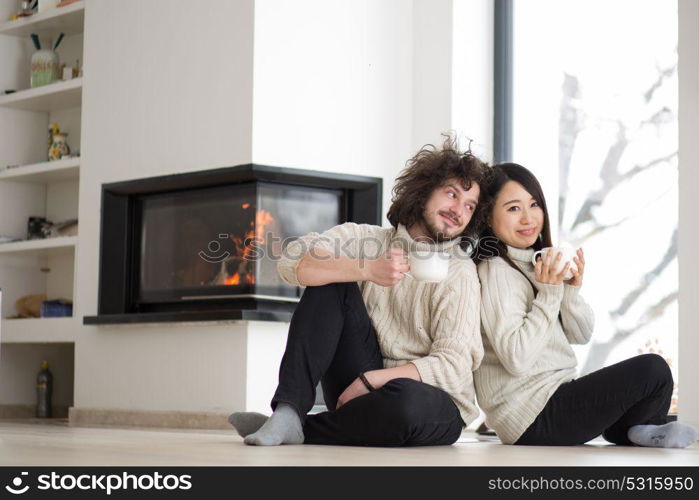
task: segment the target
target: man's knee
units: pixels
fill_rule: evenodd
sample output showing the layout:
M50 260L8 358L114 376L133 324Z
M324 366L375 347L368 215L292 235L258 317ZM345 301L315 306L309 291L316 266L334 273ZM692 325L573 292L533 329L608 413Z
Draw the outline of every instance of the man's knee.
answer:
M400 438L403 445L413 446L432 445L444 445L453 444L460 435L463 424L455 404L445 392L424 383L405 378L392 379L383 389L388 393L385 410L385 416L391 419L393 429Z
M327 304L340 305L348 303L348 297L351 303L362 301L357 282L348 282L346 283L331 283L324 285L306 287L301 298L301 303L305 305L312 304L318 306Z
M384 388L392 397L410 401L425 395L429 392L430 386L421 382L408 378L394 378L384 385Z
M673 385L673 377L669 366L664 358L658 354L650 353L637 356L637 362L641 366L640 371L650 380L657 381L666 384Z
M398 421L405 423L409 423L414 421L431 420L436 418L444 411L445 407L453 406L453 403L447 394L436 388L409 378L397 378L388 382L383 389L389 397L391 412Z
M314 286L307 286L304 291L303 297L310 296L326 297L330 294L338 295L342 297L349 293L359 293L358 283L354 282L340 282L336 283L329 283L324 285Z
M314 293L318 292L319 293L332 291L333 292L341 290L349 283L329 283L324 285L311 286L307 286L304 291L304 295L308 293Z

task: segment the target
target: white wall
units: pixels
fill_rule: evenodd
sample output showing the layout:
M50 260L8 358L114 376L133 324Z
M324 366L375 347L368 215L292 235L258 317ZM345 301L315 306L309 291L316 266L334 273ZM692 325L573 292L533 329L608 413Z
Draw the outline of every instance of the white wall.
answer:
M412 148L416 150L427 144L441 145L443 132L454 131L460 139L462 147L467 147L471 138L473 152L488 162L492 159L493 106L493 0L414 0L413 27L413 115Z
M696 29L696 22L699 17L699 3L694 0L679 0L679 133L679 256L679 370L680 398L679 414L681 419L699 427L699 390L695 387L699 376L699 315L696 308L699 297L699 264L697 260L699 253L699 229L696 216L696 191L699 186L699 144L695 138L699 127L699 33Z
M440 133L449 131L452 124L452 45L453 25L452 18L453 4L452 0L433 1L429 0L414 0L413 31L413 107L412 148L416 151L426 144L441 144L442 140Z
M255 6L254 108L253 117L253 160L257 163L384 177L383 214L388 210L393 180L409 158L426 143L441 144L441 133L452 129L475 140L474 150L487 158L492 150L492 0L334 0L330 2L322 0L257 0Z
M493 118L494 114L493 99L494 47L493 43L494 31L494 0L453 0L452 50L451 119L452 127L462 139L472 139L472 151L481 158L489 162L493 160Z
M249 322L247 340L245 353L246 357L245 374L244 379L246 384L245 391L245 409L269 414L271 400L276 390L280 363L283 355L287 336L288 324L269 322Z
M248 163L251 159L252 117L253 0L194 2L183 0L123 0L116 2L88 0L85 14L83 115L82 120L82 162L80 184L80 221L76 313L80 317L97 313L101 188L102 183ZM245 329L242 325L221 324L208 326L184 325L118 328L80 326L84 334L76 344L75 401L76 408L110 408L138 410L226 411L244 405L244 386L236 353L243 349Z
M413 120L413 95L412 90L413 13L412 2L403 0L294 0L256 0L255 5L255 31L253 159L255 163L384 177L383 214L388 210L392 180L412 154L411 131Z
M245 408L245 382L246 325L230 322L211 325L183 324L124 326L116 327L86 327L86 335L76 343L75 404L77 408L225 412Z

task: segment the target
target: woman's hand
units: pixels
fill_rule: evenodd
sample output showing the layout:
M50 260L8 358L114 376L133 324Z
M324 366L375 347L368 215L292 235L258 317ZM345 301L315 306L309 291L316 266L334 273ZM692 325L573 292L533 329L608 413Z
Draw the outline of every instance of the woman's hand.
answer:
M564 276L570 267L570 263L568 261L560 273L556 273L555 270L562 257L561 253L557 251L555 258L553 256L553 251L549 250L544 258L539 258L535 266L535 277L537 281L543 284L560 285L564 281Z
M577 256L573 259L577 267L577 270L570 268L573 275L571 279L566 281L565 283L574 286L582 286L585 263L584 254L582 248L577 250Z

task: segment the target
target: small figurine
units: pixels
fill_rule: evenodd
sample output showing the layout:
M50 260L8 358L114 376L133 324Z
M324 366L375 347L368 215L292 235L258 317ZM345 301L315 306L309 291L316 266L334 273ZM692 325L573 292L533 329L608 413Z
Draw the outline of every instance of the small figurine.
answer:
M52 126L52 140L48 152L48 157L49 161L59 160L66 156L70 155L70 149L66 141L67 133L61 133L56 122Z

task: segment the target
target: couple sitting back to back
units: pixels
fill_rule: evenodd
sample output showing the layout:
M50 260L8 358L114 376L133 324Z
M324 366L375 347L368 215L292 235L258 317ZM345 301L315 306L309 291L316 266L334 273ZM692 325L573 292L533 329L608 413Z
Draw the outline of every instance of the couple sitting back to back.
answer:
M545 200L537 179L525 168L514 163L489 167L469 152L461 153L454 138L446 138L441 149L428 145L411 158L397 179L388 216L392 228L348 223L301 237L288 246L277 268L286 283L307 286L292 318L270 417L254 412L233 413L228 419L248 445L313 444L373 446L427 446L452 444L480 413L475 403L476 393L488 424L505 444L554 445L579 445L599 435L615 444L666 447L686 447L697 438L695 429L681 422L666 422L673 386L671 371L662 357L652 354L638 356L576 379L576 360L570 344L589 342L595 318L580 294L585 268L584 253L579 249L572 266L560 267L551 251L532 265L533 252L552 245ZM448 253L450 270L440 282L419 281L410 275L409 255L420 251ZM309 415L319 381L328 411ZM469 242L479 241L474 254ZM564 279L570 267L572 278Z

